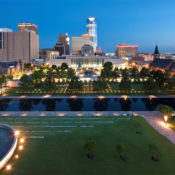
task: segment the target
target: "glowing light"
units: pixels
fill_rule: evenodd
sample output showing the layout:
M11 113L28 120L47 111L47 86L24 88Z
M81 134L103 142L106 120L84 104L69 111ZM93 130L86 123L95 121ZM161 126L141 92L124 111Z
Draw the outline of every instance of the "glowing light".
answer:
M122 96L124 100L127 100L129 98L127 97L129 96L125 95L123 96Z
M105 98L104 96L99 96L98 98L101 100Z
M47 95L43 96L43 98L47 98L52 96L50 95Z
M21 151L22 151L24 147L21 145L19 147L20 152Z
M17 137L20 133L21 132L17 130L16 132L15 130L15 134Z
M15 155L15 159L18 159L20 157L17 155Z
M7 165L6 167L6 171L7 169L8 171L11 170L11 165Z
M76 96L71 96L70 98L74 99L78 97Z
M63 113L61 113L57 115L61 116L65 116L65 114Z
M25 140L22 138L20 139L20 143L24 143Z
M96 116L101 116L103 114L99 113L95 113Z
M164 121L167 122L168 120L168 116L164 116Z

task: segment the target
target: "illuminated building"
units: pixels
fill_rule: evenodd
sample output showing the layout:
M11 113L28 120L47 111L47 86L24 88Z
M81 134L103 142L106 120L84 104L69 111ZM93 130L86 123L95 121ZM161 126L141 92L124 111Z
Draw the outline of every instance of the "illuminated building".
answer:
M71 41L73 42L71 42L72 46L72 55L81 55L81 51L83 46L86 45L90 45L90 40L88 35L83 35L80 37L72 37Z
M97 25L95 20L97 20L93 17L89 17L87 20L87 34L89 35L90 39L90 44L94 49L94 53L96 51L97 45Z
M37 35L38 33L38 26L34 24L30 23L26 23L25 22L21 23L18 23L18 31L34 31Z
M121 44L117 46L116 55L117 57L121 58L125 58L129 56L131 56L136 57L138 52L138 46L133 45Z
M119 68L124 69L126 66L126 61L122 59L116 57L100 56L87 56L74 55L70 56L63 56L57 57L54 59L47 60L46 64L50 65L51 67L52 65L61 66L63 62L69 64L67 65L74 69L99 69L99 70L103 68L104 63L108 62L112 62L113 66Z
M69 39L67 32L66 35L62 34L59 34L58 38L58 42L56 44L54 48L54 50L59 52L61 56L62 55L70 55L70 37Z
M46 53L46 58L50 59L54 59L55 57L60 56L59 51L49 50L47 50Z
M24 63L31 63L29 62L33 59L39 58L39 36L33 31L24 31L12 32L12 30L8 29L2 29L4 28L0 29L0 61L20 61Z

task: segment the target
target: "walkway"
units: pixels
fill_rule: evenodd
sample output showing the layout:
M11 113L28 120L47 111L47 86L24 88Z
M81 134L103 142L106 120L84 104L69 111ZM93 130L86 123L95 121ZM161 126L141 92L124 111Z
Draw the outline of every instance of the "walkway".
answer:
M70 98L74 98L72 99L77 98L83 99L92 98L90 99L95 98L101 98L99 99L108 98L175 98L175 95L164 95L160 96L162 95L157 96L153 95L142 95L134 96L130 95L132 96L124 95L119 95L113 96L115 95L107 96L100 95L88 96L78 96L74 95L70 96L56 96L48 95L44 95L42 96L0 96L0 99L9 99L7 98L14 99L12 98L17 99L26 99L28 98L33 99L37 99L39 98L43 99L48 98L53 99L57 98L55 99L60 99L64 98L65 99Z

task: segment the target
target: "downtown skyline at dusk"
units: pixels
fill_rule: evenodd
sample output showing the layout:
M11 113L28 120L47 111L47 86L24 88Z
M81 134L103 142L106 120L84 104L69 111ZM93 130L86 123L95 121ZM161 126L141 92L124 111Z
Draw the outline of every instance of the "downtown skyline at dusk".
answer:
M79 0L74 1L70 0L66 1L49 1L45 0L41 1L28 0L24 1L20 0L1 1L2 10L0 12L1 16L3 15L3 19L0 25L0 28L10 28L17 32L16 24L19 22L31 22L38 25L39 30L40 48L52 48L57 40L58 33L68 33L70 37L73 36L78 36L86 32L86 18L92 16L96 17L98 36L98 46L102 48L106 52L115 52L116 46L121 43L125 43L139 46L139 52L146 52L153 53L155 45L158 44L161 53L175 52L175 25L173 22L175 17L174 8L175 3L171 0L166 1L150 0L146 0L138 1L140 0L128 1L130 0L104 1L98 2L97 0L93 1L83 2ZM7 11L9 15L4 15Z
M0 26L0 175L139 175L175 175L175 169L175 31L175 0L63 0L0 0L0 13L1 17Z

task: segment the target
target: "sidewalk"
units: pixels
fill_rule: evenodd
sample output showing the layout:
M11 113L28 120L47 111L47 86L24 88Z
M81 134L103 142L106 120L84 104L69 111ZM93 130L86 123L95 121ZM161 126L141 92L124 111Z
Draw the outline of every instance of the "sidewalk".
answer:
M0 96L0 99L10 99L8 98L15 99L39 99L37 98L43 99L48 98L53 99L57 98L55 99L59 99L76 98L85 99L89 98L93 99L91 98L101 98L99 99L108 98L152 98L150 99L157 98L175 98L175 95L166 95L158 96L150 95L146 95L130 96L125 95L113 96L115 95L111 96L103 96L99 95L89 96L78 96L74 95L70 96L56 96L48 95L45 95L41 96Z

